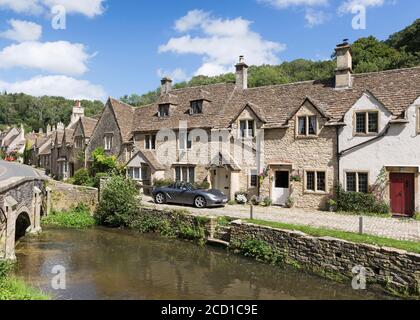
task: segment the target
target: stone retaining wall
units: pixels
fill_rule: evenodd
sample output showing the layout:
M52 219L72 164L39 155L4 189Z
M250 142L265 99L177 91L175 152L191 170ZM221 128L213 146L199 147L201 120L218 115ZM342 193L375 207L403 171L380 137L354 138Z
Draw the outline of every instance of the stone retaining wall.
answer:
M93 212L98 204L98 189L94 188L78 186L67 184L61 182L50 180L48 182L48 186L51 190L52 209L59 211L65 210L69 210L73 206L82 203L88 205Z
M362 266L366 269L366 273L368 285L373 283L378 284L389 292L406 296L420 296L420 255L392 248L384 248L371 245L353 243L343 240L327 237L319 238L307 235L301 232L275 229L236 221L231 223L231 247L238 248L246 241L251 239L263 241L280 252L284 253L286 262L296 266L328 277L348 279L350 286L353 276L352 269L357 266Z

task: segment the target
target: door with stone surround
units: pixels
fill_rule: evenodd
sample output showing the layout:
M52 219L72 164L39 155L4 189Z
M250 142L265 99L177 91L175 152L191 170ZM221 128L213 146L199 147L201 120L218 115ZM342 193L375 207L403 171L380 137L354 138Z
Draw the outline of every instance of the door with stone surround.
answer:
M275 171L272 189L272 197L273 203L274 205L278 205L285 206L290 195L290 172L285 170L277 170L279 171Z
M390 173L390 191L391 205L392 213L407 216L412 216L414 211L414 174L408 173Z

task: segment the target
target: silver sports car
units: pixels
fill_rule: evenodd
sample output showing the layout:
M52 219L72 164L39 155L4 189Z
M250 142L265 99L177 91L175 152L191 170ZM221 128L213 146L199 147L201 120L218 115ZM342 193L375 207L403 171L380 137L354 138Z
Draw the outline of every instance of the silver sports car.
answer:
M188 205L193 205L198 208L202 208L220 206L224 206L228 201L228 197L218 190L206 190L198 189L194 188L191 184L180 182L174 184L166 187L159 187L154 189L152 193L156 203L159 204L170 203Z

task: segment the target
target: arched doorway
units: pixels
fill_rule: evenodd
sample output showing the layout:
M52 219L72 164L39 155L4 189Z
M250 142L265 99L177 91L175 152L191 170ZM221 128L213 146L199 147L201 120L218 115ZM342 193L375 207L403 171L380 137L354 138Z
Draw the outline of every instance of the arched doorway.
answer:
M15 241L19 240L21 238L26 235L26 230L31 226L31 222L29 216L26 212L23 212L19 214L16 220L15 239Z

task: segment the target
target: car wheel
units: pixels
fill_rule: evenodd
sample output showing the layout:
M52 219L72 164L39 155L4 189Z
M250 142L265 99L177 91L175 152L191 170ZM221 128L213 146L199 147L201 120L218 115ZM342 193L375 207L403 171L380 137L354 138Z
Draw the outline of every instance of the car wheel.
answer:
M200 208L205 208L206 206L206 201L204 197L200 196L196 197L194 201L195 207Z
M155 202L158 204L165 204L166 202L166 198L164 194L162 193L158 193L155 197Z

